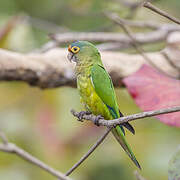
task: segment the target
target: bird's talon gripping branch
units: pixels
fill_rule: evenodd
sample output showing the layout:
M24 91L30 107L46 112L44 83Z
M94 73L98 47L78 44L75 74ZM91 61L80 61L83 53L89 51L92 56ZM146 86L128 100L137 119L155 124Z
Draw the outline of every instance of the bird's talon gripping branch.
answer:
M99 121L101 119L105 119L100 115L99 115L95 117L94 123L96 126L100 126Z
M85 111L86 113L86 115L91 115L93 113L89 111Z
M79 121L83 122L84 116L84 115L88 115L93 114L89 111L81 111L80 113L79 111L78 117L78 121Z
M113 124L112 127L115 128L118 126L115 124Z

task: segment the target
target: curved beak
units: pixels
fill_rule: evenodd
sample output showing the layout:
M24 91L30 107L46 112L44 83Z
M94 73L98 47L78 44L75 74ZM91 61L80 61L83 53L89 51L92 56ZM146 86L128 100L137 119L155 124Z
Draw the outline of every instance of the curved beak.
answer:
M68 56L67 54L67 58L68 58L70 62L77 62L77 59L73 53L69 51Z
M68 55L67 56L68 59L71 63L73 58L73 53L69 51Z

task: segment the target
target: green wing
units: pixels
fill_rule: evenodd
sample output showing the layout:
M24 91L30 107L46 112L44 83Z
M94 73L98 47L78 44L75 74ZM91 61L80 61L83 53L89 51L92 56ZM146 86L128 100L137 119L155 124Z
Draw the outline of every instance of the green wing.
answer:
M92 83L93 83L95 90L98 95L108 108L110 112L114 119L115 118L122 117L123 115L119 110L113 85L112 81L109 75L106 71L101 65L95 64L92 66L91 73ZM122 125L128 129L128 130L134 134L135 134L135 131L133 127L127 122ZM124 134L125 134L124 130L122 126L120 126Z
M96 92L101 99L108 108L114 119L120 117L120 115L118 107L115 93L111 78L104 68L100 65L96 64L94 64L91 69L91 77L92 83ZM129 146L126 141L123 133L123 129L120 127L118 126L112 130L112 132L115 137L125 151L138 168L141 168L139 164Z
M91 69L91 79L96 92L101 99L106 105L110 111L114 119L120 117L119 111L116 99L116 95L115 94L113 85L111 79L109 75L103 67L97 64L94 64Z

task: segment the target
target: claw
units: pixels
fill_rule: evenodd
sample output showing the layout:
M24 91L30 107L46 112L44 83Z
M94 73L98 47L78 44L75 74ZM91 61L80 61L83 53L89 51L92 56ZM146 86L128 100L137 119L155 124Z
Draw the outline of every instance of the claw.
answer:
M96 116L96 117L94 121L94 123L96 126L100 126L99 121L101 119L102 119L104 118L100 115Z
M116 128L118 126L114 124L113 127L114 128Z
M89 115L93 113L89 111L85 111L86 115Z
M82 122L83 122L83 118L84 120L83 116L86 115L90 115L92 113L89 111L82 111L80 112L79 112L78 116L78 120Z

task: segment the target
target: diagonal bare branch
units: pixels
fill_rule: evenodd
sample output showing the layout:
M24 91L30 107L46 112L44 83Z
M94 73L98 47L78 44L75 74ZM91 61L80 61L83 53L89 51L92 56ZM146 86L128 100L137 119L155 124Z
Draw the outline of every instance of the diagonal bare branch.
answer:
M138 171L134 171L134 174L137 180L147 180L145 178L140 175Z
M175 24L180 24L180 20L176 18L164 11L158 8L149 2L149 0L146 0L143 4L143 6L147 8L160 15L165 17L173 22L177 23Z
M38 159L30 154L19 147L12 143L9 143L6 137L2 131L0 131L0 137L4 143L0 144L0 151L6 152L7 153L14 154L23 159L44 170L50 174L60 179L61 180L71 180L71 179L62 173L54 169Z
M123 30L131 40L131 43L134 48L137 52L138 53L151 65L157 69L164 74L169 75L167 74L158 67L149 57L149 55L148 57L142 48L141 48L133 35L126 25L125 26L124 21L115 14L113 13L105 13L106 16L110 19L119 24Z
M73 167L67 171L66 176L68 176L77 168L92 154L96 149L104 140L112 129L112 127L111 127L106 130L106 131L98 140L88 151L85 155L83 155L77 163L73 165Z
M105 13L105 15L109 17L114 23L121 26L123 22L124 25L133 26L131 27L146 28L155 29L155 30L160 28L166 24L161 24L151 21L134 21L126 19L120 18L118 14L114 13Z

